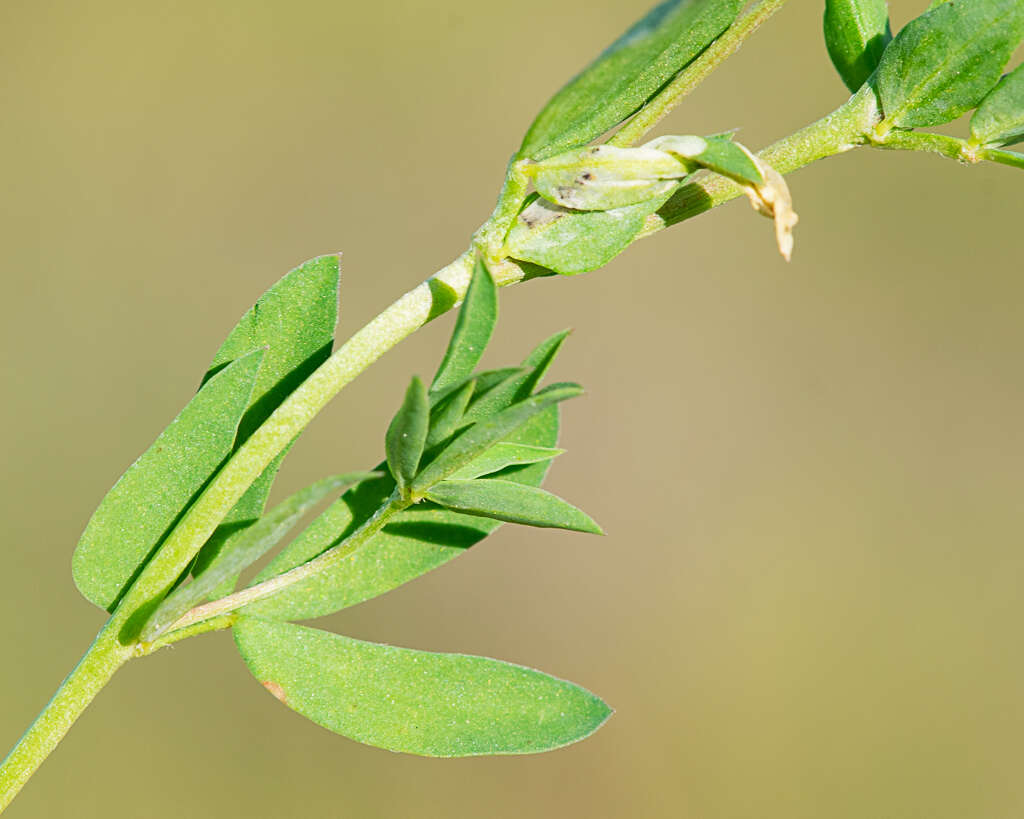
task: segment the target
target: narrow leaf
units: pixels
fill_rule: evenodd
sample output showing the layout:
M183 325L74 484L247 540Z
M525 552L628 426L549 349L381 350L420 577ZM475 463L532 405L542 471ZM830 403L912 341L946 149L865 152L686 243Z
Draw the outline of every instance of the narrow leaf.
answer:
M339 259L336 254L310 260L289 272L263 294L232 330L213 358L205 380L226 364L257 349L265 349L265 356L246 416L240 430L240 439L247 438L306 377L330 355L338 313Z
M630 206L604 211L576 211L563 208L538 197L531 199L519 215L506 240L506 252L512 258L536 264L563 275L576 275L600 268L629 246L642 230L646 219L663 205L672 196L671 192Z
M1002 78L998 85L984 98L970 121L972 143L998 147L1012 145L1024 139L1024 63Z
M856 91L865 83L878 65L885 48L892 38L886 0L826 0L824 19L824 32L827 49L834 66L849 90Z
M541 447L505 442L498 442L469 464L453 474L451 479L469 480L503 470L511 466L529 464L552 459L566 451L558 448Z
M549 369L571 331L564 330L556 333L541 342L524 360L520 369L509 378L504 380L485 392L479 390L466 413L467 419L476 420L488 417L533 394Z
M338 316L339 256L329 255L310 260L291 271L274 284L237 323L214 357L204 381L229 362L254 350L266 350L258 380L236 440L236 449L271 414L290 393L330 355ZM285 452L278 456L249 488L202 549L192 570L195 575L201 574L219 553L231 549L234 541L262 513ZM227 594L231 589L216 589Z
M424 449L429 423L429 407L426 389L418 377L413 377L402 405L389 426L385 440L388 466L400 490L411 483L416 474Z
M215 472L232 449L239 424L257 380L264 351L257 351L237 360L212 377L152 445L120 478L94 512L73 555L72 569L74 581L84 596L103 609L113 606L173 524Z
M472 373L442 389L428 393L430 404L432 410L456 391L463 388L470 381L476 381L476 392L480 393L489 389L496 384L521 371L520 367L510 367L491 370L485 370Z
M559 91L542 110L526 134L518 156L543 159L573 148L581 147L625 120L644 105L666 83L695 58L733 22L743 4L743 0L669 0L655 7L602 53L594 62Z
M381 477L381 472L352 473L328 477L296 493L276 506L253 525L245 529L231 550L220 554L202 575L172 592L160 605L150 618L142 632L142 640L149 641L155 639L189 610L205 600L228 578L234 578L276 546L308 512L329 496L355 483Z
M903 28L885 51L878 66L876 80L887 124L891 127L907 128L943 124L976 107L998 81L1001 71L1024 35L1024 4L1018 0L955 0L940 5L922 15Z
M285 620L319 617L379 596L444 564L463 553L501 525L499 521L446 511L431 504L417 504L403 513L400 521L391 524L332 571L314 576L272 597L246 607L245 612L262 617ZM348 491L283 550L256 578L257 583L304 563L336 544L365 521L388 499L396 486L389 476L359 485ZM557 445L559 421L558 406L553 406L531 418L504 440L548 447ZM504 477L528 485L540 485L551 462L545 461L508 471Z
M234 628L236 644L250 671L270 693L293 710L333 732L387 750L436 757L532 753L551 750L582 739L600 728L612 711L600 698L576 685L521 666L476 656L432 653L361 641L311 628L244 617Z
M430 500L452 510L508 522L547 528L556 528L603 535L599 526L582 511L557 496L540 489L498 479L446 480L434 486L425 496Z
M489 418L480 421L460 435L417 475L410 487L416 492L422 492L467 465L526 421L549 406L582 394L582 389L577 385L566 384L549 387L533 396L517 403Z
M497 320L497 289L490 274L482 260L478 260L475 267L463 304L458 315L453 333L443 359L431 386L431 392L439 391L467 376L475 369L490 339Z
M437 405L431 413L430 423L425 446L430 448L442 442L455 433L462 423L464 414L477 385L476 379L470 379L449 395L447 399Z

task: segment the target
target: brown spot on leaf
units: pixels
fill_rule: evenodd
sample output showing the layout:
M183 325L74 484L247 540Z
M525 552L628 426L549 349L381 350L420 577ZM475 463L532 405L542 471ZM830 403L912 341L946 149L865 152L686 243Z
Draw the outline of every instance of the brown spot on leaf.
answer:
M276 698L283 703L287 704L287 698L284 689L279 683L269 680L262 682L263 687L267 690Z

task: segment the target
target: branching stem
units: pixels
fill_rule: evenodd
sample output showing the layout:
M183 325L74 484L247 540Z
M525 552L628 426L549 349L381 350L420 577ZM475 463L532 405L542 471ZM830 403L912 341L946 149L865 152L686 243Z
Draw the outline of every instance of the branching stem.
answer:
M351 554L364 545L398 514L410 506L411 502L401 498L396 493L354 532L337 545L324 552L317 557L288 571L220 599L195 607L184 615L167 630L169 635L189 628L215 617L234 612L245 606L266 598L315 575L330 571Z

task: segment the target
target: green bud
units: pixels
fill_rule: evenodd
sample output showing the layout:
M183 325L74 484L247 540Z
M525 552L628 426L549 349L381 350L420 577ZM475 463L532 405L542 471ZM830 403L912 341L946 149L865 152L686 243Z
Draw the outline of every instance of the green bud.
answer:
M635 204L669 193L692 169L688 164L665 152L645 147L624 148L603 145L570 151L527 167L539 194L547 200L572 210L609 210Z

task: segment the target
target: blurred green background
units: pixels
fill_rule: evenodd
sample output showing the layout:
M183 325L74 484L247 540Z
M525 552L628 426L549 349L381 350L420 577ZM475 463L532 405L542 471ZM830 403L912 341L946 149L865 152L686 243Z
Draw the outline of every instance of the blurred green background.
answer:
M595 515L609 532L605 539L508 527L457 561L389 595L319 623L350 635L430 649L481 653L538 667L590 687L618 709L608 726L586 742L545 756L447 761L394 755L335 737L281 707L251 680L225 633L188 642L120 672L10 809L9 817L627 817L1007 817L1024 815L1021 621L1024 617L1021 480L1024 405L1021 240L1022 176L1007 167L966 168L934 157L861 151L808 168L789 179L801 217L794 260L788 267L774 250L770 224L738 202L641 243L603 271L575 279L541 280L507 290L489 364L516 361L538 338L569 325L576 330L553 375L582 381L590 394L566 408L565 446L548 485ZM647 7L608 0L351 4L313 0L182 0L176 3L7 1L0 5L2 369L2 582L0 586L0 746L13 743L87 645L104 618L74 591L68 564L77 537L102 494L187 400L223 335L263 289L304 258L344 250L341 337L458 253L492 206L507 157L545 98ZM661 132L706 133L741 127L741 140L758 147L827 112L846 97L823 51L820 2L794 1L672 116ZM430 375L452 324L449 316L414 336L346 390L298 443L278 483L278 497L330 471L363 468L379 460L385 426L411 372ZM897 25L919 12L924 0L892 0Z

